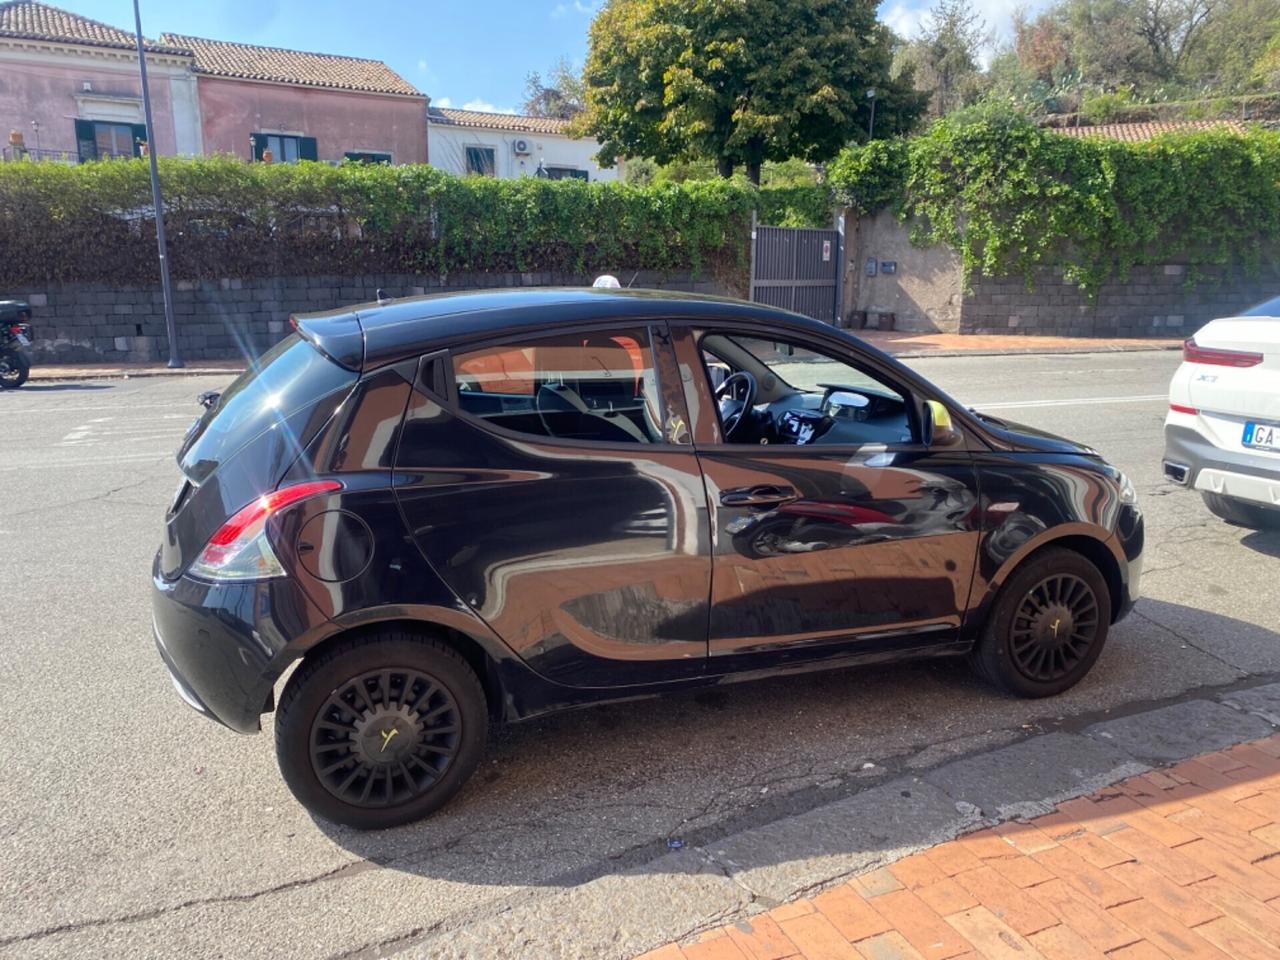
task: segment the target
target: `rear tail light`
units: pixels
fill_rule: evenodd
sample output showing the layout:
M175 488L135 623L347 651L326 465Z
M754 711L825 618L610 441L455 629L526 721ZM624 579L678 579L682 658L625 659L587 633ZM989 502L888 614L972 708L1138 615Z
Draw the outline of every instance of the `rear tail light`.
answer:
M265 532L267 520L275 513L302 500L341 489L341 483L333 480L316 480L285 487L260 497L237 512L213 535L190 569L191 575L210 580L246 580L284 576L284 570L271 547Z
M1188 338L1183 345L1183 360L1188 362L1244 368L1251 367L1262 363L1264 356L1260 353L1202 347L1195 342L1194 338Z
M1180 404L1170 403L1169 407L1171 411L1186 414L1195 415L1199 412L1196 408Z

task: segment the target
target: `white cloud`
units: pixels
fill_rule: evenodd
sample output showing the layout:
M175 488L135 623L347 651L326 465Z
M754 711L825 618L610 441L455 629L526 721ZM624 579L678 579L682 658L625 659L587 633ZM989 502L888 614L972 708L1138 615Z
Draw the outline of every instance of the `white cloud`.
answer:
M590 2L583 2L583 0L572 0L572 2L559 2L551 9L550 16L554 19L559 19L567 15L571 9L579 14L586 16L593 16L598 12L600 0L590 0Z
M496 106L490 102L478 98L468 101L462 105L462 109L481 112L494 113L516 114L518 111L510 107L500 107Z
M453 105L450 97L442 97L432 100L432 105L442 108L449 108Z
M424 59L419 59L417 62L417 67L419 72L426 73L428 70L428 62Z
M899 35L908 38L914 37L919 31L924 18L927 13L927 7L920 5L911 5L900 3L893 3L881 12L880 19Z

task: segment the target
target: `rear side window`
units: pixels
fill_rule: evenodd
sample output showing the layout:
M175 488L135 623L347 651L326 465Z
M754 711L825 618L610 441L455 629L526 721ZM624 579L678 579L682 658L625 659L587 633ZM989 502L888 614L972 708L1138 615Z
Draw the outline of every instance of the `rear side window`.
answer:
M216 404L206 412L193 429L178 458L185 474L196 483L202 482L221 463L262 432L285 421L288 417L337 389L354 385L359 375L334 363L295 333L283 340L262 356L221 394Z
M453 354L453 378L458 405L463 411L497 427L532 436L589 442L662 443L660 407L650 338L646 327L629 330L557 335Z

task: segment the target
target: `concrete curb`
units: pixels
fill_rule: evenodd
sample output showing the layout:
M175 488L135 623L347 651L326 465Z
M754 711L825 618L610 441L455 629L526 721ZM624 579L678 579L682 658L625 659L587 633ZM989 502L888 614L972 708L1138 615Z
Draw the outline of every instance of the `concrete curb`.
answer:
M475 960L505 956L627 958L761 912L800 896L805 896L974 829L1017 817L1041 815L1059 804L1159 766L1273 734L1280 725L1280 683L1268 682L1093 722L1086 718L1078 730L1044 733L895 778L818 807L700 845L692 845L622 871L526 899L493 916L434 931L393 955L404 960ZM637 918L620 928L618 918Z

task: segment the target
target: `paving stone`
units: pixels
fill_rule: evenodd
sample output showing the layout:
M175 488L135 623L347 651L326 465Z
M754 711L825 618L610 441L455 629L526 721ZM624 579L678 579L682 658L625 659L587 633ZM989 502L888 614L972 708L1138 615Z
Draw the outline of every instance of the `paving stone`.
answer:
M1086 735L1141 759L1158 762L1168 762L1234 745L1241 742L1267 736L1274 732L1272 726L1263 719L1208 700L1192 700L1156 710L1094 724L1085 730Z

